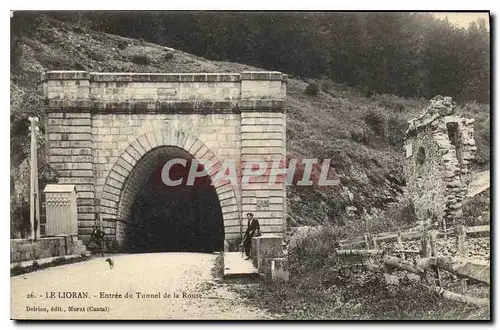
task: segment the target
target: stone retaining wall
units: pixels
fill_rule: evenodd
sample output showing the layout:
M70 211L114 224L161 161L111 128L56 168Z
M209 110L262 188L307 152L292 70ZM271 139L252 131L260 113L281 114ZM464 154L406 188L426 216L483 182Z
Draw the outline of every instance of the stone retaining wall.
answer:
M77 255L86 252L86 248L76 236L59 236L55 237L45 237L41 238L36 241L29 239L11 239L10 244L10 257L11 263L18 263L28 261L68 255Z
M265 234L261 236L252 238L251 257L253 265L264 278L275 281L289 281L288 263L288 259L284 254L284 243L281 235Z

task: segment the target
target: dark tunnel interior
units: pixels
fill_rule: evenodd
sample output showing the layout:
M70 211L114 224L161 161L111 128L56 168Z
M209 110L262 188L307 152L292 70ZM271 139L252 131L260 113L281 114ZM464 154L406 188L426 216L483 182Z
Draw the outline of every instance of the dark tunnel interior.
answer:
M132 205L127 233L127 245L130 253L159 252L211 252L223 250L224 232L222 214L217 194L208 175L197 178L191 186L186 185L188 175L192 160L186 152L183 158L187 160L187 165L175 164L170 171L170 177L172 181L182 177L182 184L178 186L168 186L161 180L161 173L164 165L170 158L178 158L179 154L175 155L161 155L150 165L150 169L142 182ZM199 165L198 170L203 165Z

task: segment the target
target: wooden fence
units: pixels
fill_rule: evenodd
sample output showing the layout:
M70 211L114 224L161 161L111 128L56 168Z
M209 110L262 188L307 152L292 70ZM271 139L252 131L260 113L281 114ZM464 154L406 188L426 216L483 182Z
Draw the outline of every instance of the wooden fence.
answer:
M466 257L465 242L468 235L478 235L490 232L490 225L469 227L461 226L445 231L432 230L417 232L411 232L383 233L375 235L367 235L349 240L340 241L341 249L334 251L338 256L342 256L355 262L361 260L363 269L369 271L383 274L387 282L393 284L398 284L404 279L393 274L397 270L407 271L406 278L412 281L422 281L426 287L448 299L456 300L480 306L489 306L489 299L466 296L467 286L467 280L471 279L478 282L490 286L490 266L489 262ZM436 240L440 237L448 238L452 236L457 237L457 246L458 256L453 257L445 256L438 256ZM461 278L461 294L443 289L441 271L449 272ZM420 251L404 250L402 246L402 241L420 240ZM394 249L379 249L380 242L396 242ZM408 255L414 261L407 260Z
M388 232L372 235L368 233L363 236L359 236L351 239L339 241L342 248L351 247L363 247L368 248L372 246L376 247L379 242L397 242L400 246L403 241L409 241L421 239L423 232L421 231L410 231L403 232ZM438 238L446 238L449 236L457 236L464 235L461 233L465 231L465 235L472 234L490 232L490 225L482 225L480 226L476 226L470 227L460 226L443 231L438 231Z

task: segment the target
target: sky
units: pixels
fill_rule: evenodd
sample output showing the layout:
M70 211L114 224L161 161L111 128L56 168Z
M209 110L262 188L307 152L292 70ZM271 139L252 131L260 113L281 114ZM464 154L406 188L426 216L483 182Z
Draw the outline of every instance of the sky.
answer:
M489 24L488 13L457 13L443 12L438 13L433 13L434 17L445 19L443 18L448 18L449 21L461 27L467 28L470 23L480 18L484 18L486 22L487 29L489 29Z

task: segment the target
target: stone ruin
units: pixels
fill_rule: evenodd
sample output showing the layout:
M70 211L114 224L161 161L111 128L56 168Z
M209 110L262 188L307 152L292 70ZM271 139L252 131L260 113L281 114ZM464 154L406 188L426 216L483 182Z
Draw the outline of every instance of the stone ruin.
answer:
M409 121L409 126L405 135L405 147L406 153L404 171L407 182L407 196L413 201L418 222L424 225L431 225L445 228L459 223L462 216L462 205L467 193L470 180L470 163L475 157L476 149L474 135L474 119L465 118L455 113L456 106L451 97L435 96L419 116Z

